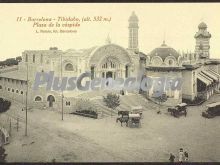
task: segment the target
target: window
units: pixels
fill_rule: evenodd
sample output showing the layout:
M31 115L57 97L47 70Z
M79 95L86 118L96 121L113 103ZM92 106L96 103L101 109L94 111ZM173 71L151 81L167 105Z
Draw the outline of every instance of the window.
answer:
M25 62L28 62L28 55L26 53L25 58Z
M0 84L0 89L2 89L2 86Z
M23 91L19 92L23 95Z
M66 106L70 106L70 101L66 101Z
M42 98L40 96L36 96L35 99L36 102L41 101L42 101Z
M14 89L12 89L12 92L14 92Z
M33 54L33 63L35 63L35 54Z
M42 65L43 62L43 55L41 53L40 61Z
M169 60L169 65L173 65L173 60Z
M17 91L16 89L16 93L19 93L18 89Z
M73 70L73 65L69 63L65 65L65 70L68 71L73 71L74 69Z
M8 88L8 91L10 91L10 88Z

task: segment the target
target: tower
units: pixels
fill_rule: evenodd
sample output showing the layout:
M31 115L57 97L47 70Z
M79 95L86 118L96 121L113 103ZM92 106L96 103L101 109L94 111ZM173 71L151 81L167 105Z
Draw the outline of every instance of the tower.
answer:
M201 22L198 26L198 33L197 31L194 37L196 41L195 52L195 53L197 57L198 60L198 58L201 59L208 59L210 56L209 52L210 46L209 42L211 37L211 35L207 30L207 25L203 22Z
M130 17L129 18L128 23L129 21L129 28L128 26L129 33L129 37L128 48L134 51L138 51L138 27L139 29L138 25L138 21L139 21L137 16L136 15L134 11L133 11Z

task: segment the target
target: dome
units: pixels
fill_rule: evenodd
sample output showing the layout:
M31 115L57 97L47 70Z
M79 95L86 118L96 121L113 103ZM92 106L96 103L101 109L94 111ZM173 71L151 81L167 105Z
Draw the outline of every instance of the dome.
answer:
M206 29L207 27L207 25L203 22L201 22L198 26L199 29Z
M158 56L162 58L162 60L165 60L166 57L171 56L176 58L177 60L180 55L176 50L172 48L167 46L164 41L163 43L160 47L156 48L149 54L151 58L155 56Z
M138 22L138 18L133 10L131 17L130 15L129 20L129 22Z

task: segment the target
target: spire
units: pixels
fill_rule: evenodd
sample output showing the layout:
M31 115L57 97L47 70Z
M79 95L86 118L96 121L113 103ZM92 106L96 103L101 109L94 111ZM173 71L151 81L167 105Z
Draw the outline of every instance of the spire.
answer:
M163 42L161 46L167 46L165 42L165 40L163 40Z
M109 35L109 33L106 39L106 44L111 44L111 39Z
M166 31L164 30L163 38L163 42L161 46L167 46L165 41L166 39Z

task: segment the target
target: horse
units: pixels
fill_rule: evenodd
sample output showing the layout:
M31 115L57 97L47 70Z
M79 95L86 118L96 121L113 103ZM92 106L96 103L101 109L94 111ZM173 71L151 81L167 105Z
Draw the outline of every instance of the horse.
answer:
M116 120L117 124L119 120L121 122L121 126L123 126L122 123L125 122L127 127L128 125L129 117L128 116L126 117L118 117Z
M121 115L123 116L121 117L125 116L128 116L129 115L129 111L118 111L118 116Z
M168 112L170 112L172 116L173 115L174 117L178 117L177 112L178 114L178 110L174 108L168 108Z

